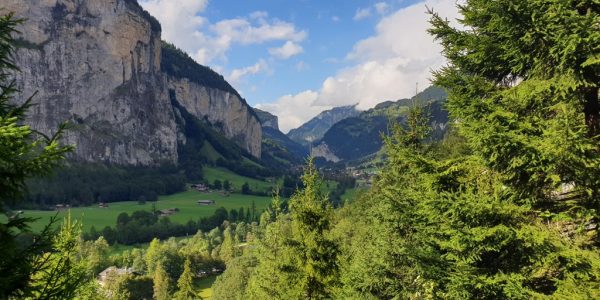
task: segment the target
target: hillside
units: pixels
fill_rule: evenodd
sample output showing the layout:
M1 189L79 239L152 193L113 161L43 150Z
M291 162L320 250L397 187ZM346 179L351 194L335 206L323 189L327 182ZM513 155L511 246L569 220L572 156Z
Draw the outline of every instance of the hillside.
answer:
M382 136L389 134L390 125L394 122L403 122L405 114L410 106L415 104L426 105L431 118L431 124L434 129L433 138L438 139L442 137L448 121L448 114L443 108L445 97L444 91L436 87L430 87L412 98L399 100L394 102L390 101L381 103L374 108L363 112L356 116L347 118L336 123L324 134L323 138L315 142L312 151L313 156L322 158L331 162L354 160L360 159L378 152L383 144Z
M86 204L102 201L136 200L180 191L186 182L202 178L202 166L220 166L246 176L261 178L273 175L271 171L261 165L262 129L256 113L230 84L221 75L202 65L174 46L161 41L161 25L134 0L120 1L51 1L39 2L9 0L1 5L27 21L18 27L15 65L21 70L13 74L18 92L12 102L21 105L34 93L35 110L28 114L27 123L42 134L51 135L61 122L70 122L72 126L62 140L65 144L76 145L75 150L69 157L67 165L52 177L29 180L28 204L35 207L61 203Z
M33 94L37 93L33 100L36 104L35 113L29 114L28 123L36 130L48 135L62 122L67 121L75 124L63 142L78 145L70 159L80 162L107 163L123 166L158 166L166 163L177 164L179 148L185 136L177 125L176 114L169 92L174 91L177 101L197 118L205 120L217 131L257 158L261 156L261 126L254 112L224 78L207 67L198 64L171 45L161 42L161 25L134 1L47 1L39 2L10 0L3 2L3 9L14 12L16 17L28 20L18 30L17 39L19 47L15 54L15 64L21 71L14 74L19 93L13 103L22 104Z
M307 147L314 141L321 139L326 132L336 123L346 118L358 115L359 113L355 105L350 106L336 107L330 110L323 111L318 115L299 127L291 130L287 135L289 138L298 143Z
M268 112L254 108L255 111L258 116L261 123L263 132L262 141L262 161L267 165L273 168L280 169L288 169L303 164L305 159L308 155L308 149L292 140L278 129L278 117Z

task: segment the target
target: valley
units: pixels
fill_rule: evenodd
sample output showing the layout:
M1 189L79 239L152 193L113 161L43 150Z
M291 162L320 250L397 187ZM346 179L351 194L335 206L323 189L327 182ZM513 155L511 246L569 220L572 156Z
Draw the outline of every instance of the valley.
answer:
M0 299L165 300L230 299L600 299L600 33L600 5L588 1L467 1L459 5L449 0L384 1L359 5L335 1L243 2L168 0L5 0L0 3Z

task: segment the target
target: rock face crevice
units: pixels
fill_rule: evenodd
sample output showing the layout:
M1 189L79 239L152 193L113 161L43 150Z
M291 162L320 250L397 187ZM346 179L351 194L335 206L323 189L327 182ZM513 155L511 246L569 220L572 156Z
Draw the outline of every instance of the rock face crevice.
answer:
M183 88L184 84L168 78L161 70L161 50L160 25L133 0L4 0L2 4L5 11L14 12L16 16L28 20L18 29L21 33L17 36L20 46L15 56L16 63L20 70L15 76L19 93L15 103L22 103L37 92L33 100L35 104L29 111L28 121L34 129L49 135L61 122L70 121L75 127L65 135L65 142L77 145L74 159L86 161L98 161L126 165L156 165L164 162L177 163L177 128L169 94L169 87ZM260 125L247 106L237 104L235 99L225 92L199 86L189 86L185 98L186 108L215 123L222 122L222 132L255 156L260 157ZM253 121L258 124L258 133L253 125Z

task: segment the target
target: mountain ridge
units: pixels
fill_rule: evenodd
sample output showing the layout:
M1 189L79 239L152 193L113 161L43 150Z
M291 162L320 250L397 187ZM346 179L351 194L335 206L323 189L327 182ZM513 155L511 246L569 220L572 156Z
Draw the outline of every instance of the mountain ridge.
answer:
M319 140L332 125L346 118L360 114L355 105L342 106L323 111L316 116L299 127L291 130L287 134L287 136L294 141L308 148L313 141Z

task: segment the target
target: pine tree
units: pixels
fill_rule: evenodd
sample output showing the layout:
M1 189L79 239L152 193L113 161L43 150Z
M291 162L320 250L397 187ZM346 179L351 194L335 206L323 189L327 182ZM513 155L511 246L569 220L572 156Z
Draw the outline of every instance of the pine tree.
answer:
M60 125L56 133L49 137L35 132L28 126L23 124L27 110L33 97L20 106L12 105L12 98L17 91L13 75L18 69L13 60L16 42L14 38L15 28L23 21L15 19L12 14L0 15L0 173L2 177L0 181L0 214L4 215L0 224L0 284L0 298L18 295L22 296L40 291L31 291L31 286L40 284L30 282L32 273L43 271L48 267L45 260L38 260L39 253L48 251L56 241L53 241L53 224L48 225L41 233L37 234L32 233L29 227L34 220L30 218L25 218L7 209L12 202L21 199L25 191L25 181L30 178L47 174L63 160L65 156L74 147L60 145L59 140L67 125ZM64 293L69 295L76 286L64 286ZM56 293L61 288L54 285Z
M171 299L170 292L170 279L164 268L159 261L156 266L154 273L153 280L153 290L154 290L153 294L154 300L167 300Z
M338 287L338 266L337 262L338 248L337 244L328 237L332 214L332 208L327 197L321 193L321 181L312 160L310 160L303 178L305 188L297 192L290 200L290 215L278 215L275 221L267 226L265 236L260 239L256 255L258 263L255 273L249 283L249 295L256 299L268 298L277 299L315 299L332 298L334 289Z
M431 34L444 46L444 54L451 64L434 74L436 84L449 89L448 107L458 126L460 133L466 137L475 152L489 168L500 173L505 184L516 190L522 201L550 211L562 211L566 203L557 204L552 195L569 190L583 209L600 209L600 178L598 142L600 131L600 107L598 96L600 83L599 34L597 29L600 16L599 5L593 1L550 2L543 0L524 1L517 4L510 0L496 1L471 0L459 7L463 17L461 23L470 30L454 29L448 22L433 13Z
M409 122L408 130L399 127L386 143L388 162L365 203L372 204L373 210L364 214L375 238L366 248L360 244L367 242L367 235L361 235L354 241L355 257L348 260L343 279L348 288L347 295L412 298L478 299L574 298L589 299L600 297L600 258L598 254L597 220L600 164L597 139L598 51L600 43L598 6L588 1L554 2L541 0L523 1L493 1L471 0L460 6L464 30L452 28L447 21L433 14L431 31L441 42L450 65L435 73L435 82L449 90L448 108L460 135L466 142L469 151L454 152L456 156L440 155L435 149L411 137L415 122ZM375 271L367 275L358 272L370 264Z
M191 263L189 259L186 259L184 265L184 270L177 282L178 291L175 293L174 298L178 300L200 299L199 297L194 289L193 282L193 275L191 269Z
M313 161L311 159L303 176L304 189L295 194L290 200L290 211L293 237L292 242L293 247L300 257L300 263L298 267L302 275L299 283L303 291L303 296L308 299L318 299L331 297L333 288L337 285L338 266L337 262L338 246L326 236L330 228L332 209L328 198L321 191L321 181Z
M37 256L36 261L43 262L43 267L32 274L30 279L29 292L21 294L20 297L38 299L67 299L77 297L80 288L85 286L94 277L89 275L87 268L87 261L83 260L77 255L81 247L80 243L81 225L76 221L72 221L70 214L64 219L60 230L53 240L52 249Z
M223 237L223 241L220 248L219 252L219 256L226 264L232 259L238 255L235 240L236 240L235 235L232 231L230 225L224 230Z

